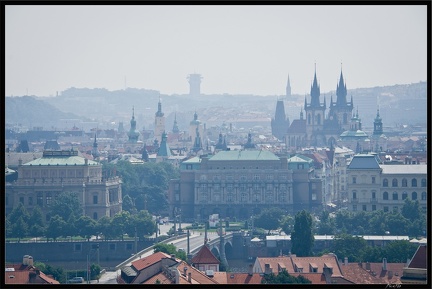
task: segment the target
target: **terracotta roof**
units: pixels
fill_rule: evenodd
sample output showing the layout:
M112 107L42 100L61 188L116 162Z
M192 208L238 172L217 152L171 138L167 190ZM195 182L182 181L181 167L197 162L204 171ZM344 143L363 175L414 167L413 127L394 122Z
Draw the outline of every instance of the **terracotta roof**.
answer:
M427 269L427 264L426 260L427 256L427 245L420 245L414 255L412 259L408 265L408 268L420 268Z
M212 278L209 277L204 273L194 267L189 265L185 262L181 261L177 267L179 271L180 275L179 282L181 284L218 284L218 282ZM188 281L188 274L191 273L191 282ZM187 268L186 272L186 276L184 275L184 271L183 271L185 267Z
M304 273L310 272L310 265L315 265L317 269L317 271L312 273L323 273L323 270L324 266L331 267L333 270L332 276L334 277L338 276L342 276L342 273L339 267L338 262L335 256L329 255L324 255L320 257L296 257L292 256L292 262L295 264L302 266L303 270L303 274Z
M144 282L141 284L156 284L156 281L159 280L160 284L173 284L170 279L161 272L162 273L157 274L152 277L148 279Z
M136 261L132 262L132 266L136 271L140 271L147 267L152 265L156 263L161 261L161 259L166 258L170 258L170 255L167 254L162 252L158 252L141 259L140 259Z
M260 266L263 273L265 272L265 264L269 264L272 269L272 272L276 274L278 272L278 268L279 264L283 265L286 269L288 273L293 273L294 269L293 264L291 260L291 257L285 256L286 257L279 256L281 257L258 257L257 260Z
M404 263L387 263L387 270L382 270L383 263L369 263L370 267L370 270L366 270L366 265L364 262L361 267L359 263L350 263L341 266L344 278L353 282L357 284L401 284L400 277L402 276L403 272ZM392 275L390 279L389 273L391 270L393 277Z
M206 245L203 245L201 248L193 258L191 259L191 263L194 264L220 264L220 262L214 255Z
M60 284L58 281L46 275L33 266L26 266L21 264L17 265L6 265L5 268L13 268L14 271L5 271L5 284ZM31 278L31 274L35 274L35 278Z
M261 284L262 279L262 275L261 277L260 274L257 273L250 275L247 273L239 273L229 274L228 272L227 276L228 278L227 280L227 284ZM233 278L230 276L234 275Z
M312 282L312 284L326 284L326 280L324 275L321 273L290 273L291 276L297 277L301 275Z

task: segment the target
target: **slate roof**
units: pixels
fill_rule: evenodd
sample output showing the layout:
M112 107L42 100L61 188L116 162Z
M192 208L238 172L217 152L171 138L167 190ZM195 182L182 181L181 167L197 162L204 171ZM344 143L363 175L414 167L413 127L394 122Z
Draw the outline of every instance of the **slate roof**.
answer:
M193 258L191 259L191 263L194 264L220 264L220 262L214 255L206 245L203 245Z
M348 169L380 169L379 163L374 155L366 155L358 154L353 157L349 165L348 164Z
M293 120L290 126L287 131L288 134L305 134L306 132L306 121L305 119L301 120L300 119L296 119L294 120Z
M228 161L237 160L244 161L267 160L279 160L279 158L273 153L269 151L263 150L244 150L242 151L221 151L216 154L209 159L209 162L214 161Z

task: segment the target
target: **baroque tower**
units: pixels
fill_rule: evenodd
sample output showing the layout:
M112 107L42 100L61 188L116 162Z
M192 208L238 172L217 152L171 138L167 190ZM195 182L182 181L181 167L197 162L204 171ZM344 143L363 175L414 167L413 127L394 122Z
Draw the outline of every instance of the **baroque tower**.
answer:
M158 106L158 110L155 114L154 136L155 139L160 140L161 140L162 134L164 133L165 129L165 119L164 114L162 111L161 99L159 98Z
M130 122L131 127L128 133L129 142L136 143L138 140L139 135L140 135L139 131L136 130L136 121L134 115L134 106L133 108L133 113L132 118Z

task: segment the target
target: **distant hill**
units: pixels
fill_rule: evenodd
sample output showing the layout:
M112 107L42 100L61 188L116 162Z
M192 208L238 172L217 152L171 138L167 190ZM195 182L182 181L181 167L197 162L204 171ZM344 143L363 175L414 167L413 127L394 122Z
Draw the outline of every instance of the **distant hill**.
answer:
M256 118L273 118L277 99L284 99L286 115L291 121L299 118L300 111L304 103L304 95L293 95L288 99L281 95L266 96L248 95L231 95L227 94L192 96L186 95L163 95L154 90L131 88L123 90L111 91L101 88L96 89L82 88L69 88L56 97L6 97L6 123L21 123L25 125L50 127L56 125L59 119L72 118L79 118L83 121L93 120L103 124L124 122L124 127L128 129L133 107L135 108L135 116L138 128L152 129L158 101L162 98L162 108L166 118L166 129L171 130L175 114L180 130L187 130L196 110L201 121L212 123L222 123L228 119L240 118L252 111ZM347 101L353 96L354 105L365 128L373 128L373 120L379 107L384 126L394 126L400 124L427 124L427 86L425 82L411 84L368 88L348 89ZM328 107L332 96L336 100L336 91L321 92L321 102L325 96Z
M21 97L5 97L5 120L7 124L20 124L31 129L38 126L46 128L54 127L58 127L59 122L63 119L83 119L83 116L77 116L76 114L63 112L46 101L30 96L25 96Z

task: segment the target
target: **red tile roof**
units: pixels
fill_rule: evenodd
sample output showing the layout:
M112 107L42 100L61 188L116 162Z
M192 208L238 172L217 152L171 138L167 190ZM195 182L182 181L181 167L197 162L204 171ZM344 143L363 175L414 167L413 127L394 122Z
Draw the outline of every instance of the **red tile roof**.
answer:
M161 261L161 259L166 258L170 258L170 255L167 254L162 252L158 252L141 259L140 259L136 261L132 262L132 266L136 271L140 271L147 267L152 265L156 263Z
M166 276L165 276L163 272L161 272L148 279L144 282L141 284L156 284L156 283L158 279L160 283L158 284L173 284L173 282Z
M383 270L383 263L369 263L370 269L366 270L366 265L364 262L360 267L360 263L349 263L346 265L342 265L341 267L343 275L346 279L351 281L357 284L401 284L400 277L402 276L403 272L404 263L387 263L387 270ZM392 276L388 273L391 272Z
M214 255L206 245L203 245L196 255L191 259L191 263L194 264L220 264L220 262Z
M181 284L217 284L219 283L215 280L209 277L204 273L194 267L191 266L186 263L187 262L181 261L177 267L179 271L180 275L179 282ZM188 274L191 273L191 282L188 281ZM186 272L185 276L183 271L185 267L187 268Z
M261 281L263 277L259 274L257 273L250 275L247 273L226 273L226 284L261 284Z
M14 264L12 265L6 265L5 268L13 268L14 271L5 271L5 284L60 284L59 282L52 278L46 275L33 266L28 266L20 264L18 265Z

